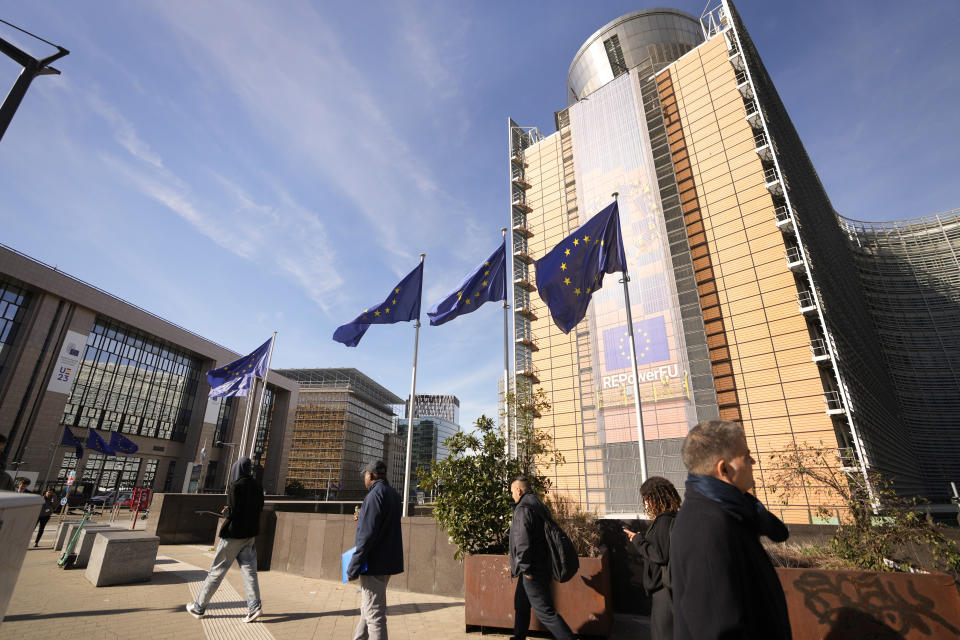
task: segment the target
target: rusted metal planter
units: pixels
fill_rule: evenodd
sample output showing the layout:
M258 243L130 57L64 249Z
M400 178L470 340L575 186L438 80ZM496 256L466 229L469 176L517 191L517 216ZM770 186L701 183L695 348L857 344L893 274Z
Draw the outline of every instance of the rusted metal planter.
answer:
M895 638L903 640L941 638L960 639L960 594L952 577L941 573L920 574L778 568L777 572L785 592L794 640L818 640L822 638L833 640L859 640L865 638Z
M553 582L551 586L555 607L574 633L585 635L609 635L613 624L612 595L609 562L606 554L598 558L580 558L580 568L578 574L564 584ZM514 595L517 581L510 577L508 556L499 555L471 555L466 557L464 569L465 621L467 626L474 626L512 629L514 622ZM545 630L532 613L530 630Z

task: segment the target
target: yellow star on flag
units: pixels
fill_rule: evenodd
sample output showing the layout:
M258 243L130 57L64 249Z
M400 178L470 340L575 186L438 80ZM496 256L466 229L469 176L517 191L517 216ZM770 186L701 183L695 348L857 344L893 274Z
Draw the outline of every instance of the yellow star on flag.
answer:
M579 288L575 288L574 291L575 295L580 295L581 291Z
M579 244L579 239L575 238L573 242L574 246L578 246Z
M561 263L561 270L564 271L567 269L566 265L565 263Z
M565 250L565 255L569 256L570 254L570 250L569 248Z
M571 284L571 281L569 277L565 278L564 279L564 284L568 285Z

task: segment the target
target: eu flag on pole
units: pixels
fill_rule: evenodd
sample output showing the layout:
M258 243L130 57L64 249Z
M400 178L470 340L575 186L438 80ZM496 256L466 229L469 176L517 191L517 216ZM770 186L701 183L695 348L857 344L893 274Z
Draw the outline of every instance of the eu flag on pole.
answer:
M111 433L110 447L115 450L127 454L132 454L138 452L138 446L119 432L115 431Z
M266 374L267 361L269 356L272 339L271 338L253 352L222 367L208 371L206 375L211 389L207 397L211 398L225 396L248 396L254 377L263 378Z
M619 222L618 205L616 201L586 222L536 262L536 283L540 296L547 306L557 326L565 333L569 333L585 315L593 292L601 288L604 274L625 270L626 263Z
M76 454L78 459L83 457L83 449L81 441L76 437L68 427L64 426L64 432L60 444L63 446L71 446L76 448Z
M461 315L472 312L486 302L504 300L506 295L506 272L505 245L501 244L496 251L492 254L459 284L457 288L436 304L427 312L432 326L439 326Z
M116 451L106 443L98 433L92 428L90 428L86 445L88 449L112 456L116 456Z
M636 356L638 366L670 359L669 346L667 340L664 316L656 316L633 324L636 342ZM627 325L606 329L603 333L605 364L608 371L631 368L631 364L629 352L629 334Z
M422 286L423 262L422 262L393 288L382 303L367 309L353 320L337 328L333 336L334 340L350 347L356 346L371 324L388 324L419 319Z

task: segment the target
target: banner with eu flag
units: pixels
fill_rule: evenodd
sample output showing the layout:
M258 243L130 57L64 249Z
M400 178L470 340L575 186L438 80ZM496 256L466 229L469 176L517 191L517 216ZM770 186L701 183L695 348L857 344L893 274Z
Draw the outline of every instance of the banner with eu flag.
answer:
M271 338L253 352L222 367L208 371L206 376L211 389L208 395L209 398L228 396L247 396L253 385L254 377L265 378L272 339Z
M633 324L636 338L636 359L638 366L670 359L670 353L667 339L665 322L663 316L656 316ZM629 333L627 325L606 329L603 333L604 352L606 369L610 371L621 369L629 369L631 365L629 350Z
M459 284L457 288L436 304L427 312L432 326L439 326L461 315L472 312L486 302L504 300L506 296L506 272L505 245L501 244L496 251L492 254Z
M626 263L620 227L618 205L616 201L582 224L574 233L565 238L543 257L536 262L536 284L541 298L548 307L556 325L565 333L569 333L584 317L593 293L601 288L604 274L625 270Z
M371 324L389 324L418 319L420 315L423 268L423 261L393 288L382 303L367 309L353 320L337 328L334 333L333 339L350 347L356 346Z

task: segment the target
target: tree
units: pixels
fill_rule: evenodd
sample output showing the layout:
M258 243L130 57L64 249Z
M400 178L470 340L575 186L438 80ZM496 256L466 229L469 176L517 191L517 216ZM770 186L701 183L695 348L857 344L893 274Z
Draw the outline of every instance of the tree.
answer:
M302 482L296 479L291 479L286 482L284 493L288 496L298 497L302 496L307 492Z
M417 471L420 488L438 494L434 509L434 517L457 547L456 557L461 560L464 555L485 553L500 554L508 551L508 534L513 511L513 503L509 491L509 483L518 475L526 475L537 494L543 495L551 485L549 478L536 472L537 464L546 465L562 462L562 457L553 447L552 439L545 433L534 428L531 421L524 421L518 430L517 457L510 457L507 452L507 441L502 429L485 415L476 420L474 431L457 433L444 442L450 453L446 460L432 463L429 471ZM550 408L540 390L535 399L537 412ZM516 401L508 396L508 404Z
M799 492L805 492L808 499L820 498L822 503L815 509L820 517L838 516L838 528L830 542L830 550L838 557L869 570L885 571L909 568L912 563L893 560L899 555L919 548L928 551L934 568L946 569L956 574L960 569L960 553L955 544L946 539L938 527L921 515L917 499L905 498L897 494L889 480L877 472L868 472L868 477L844 464L844 460L853 460L853 452L826 447L822 442L817 446L794 443L771 456L775 470L771 472L772 482L767 488L785 505ZM913 564L926 564L915 556ZM827 504L842 505L836 511Z

